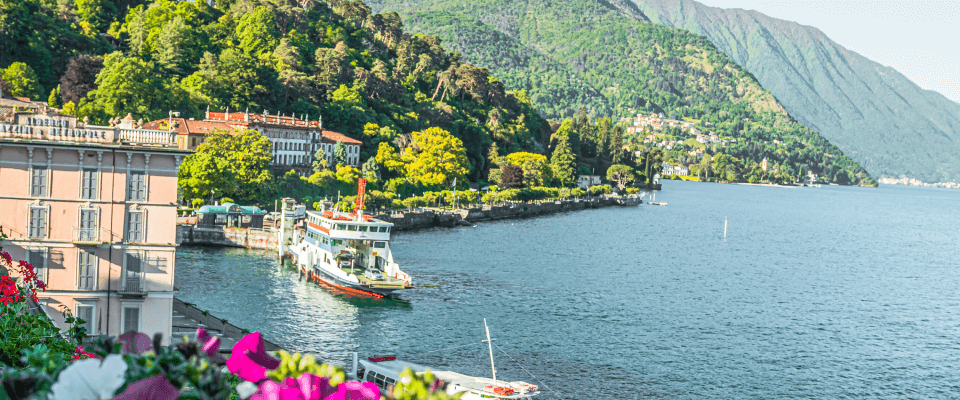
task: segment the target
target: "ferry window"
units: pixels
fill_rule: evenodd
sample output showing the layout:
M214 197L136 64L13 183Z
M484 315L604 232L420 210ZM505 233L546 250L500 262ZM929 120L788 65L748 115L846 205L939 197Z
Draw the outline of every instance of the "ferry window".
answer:
M354 225L350 224L352 225L347 225L348 229L346 230L353 231L357 231L357 225Z
M362 232L366 232L367 230L367 226L359 226L359 231Z
M382 232L388 232L390 231L390 227L384 227L385 230Z
M386 242L374 242L374 248L385 248L386 246Z
M336 229L339 230L345 230L346 228L344 224L336 224Z

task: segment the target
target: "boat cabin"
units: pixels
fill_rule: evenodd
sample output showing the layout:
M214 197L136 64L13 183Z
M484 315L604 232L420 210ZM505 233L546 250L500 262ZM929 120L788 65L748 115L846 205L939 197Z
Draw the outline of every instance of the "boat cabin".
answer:
M429 371L442 382L437 387L445 388L448 394L462 393L461 400L497 399L508 400L528 400L532 397L539 394L538 387L524 382L509 382L465 375L451 371ZM384 394L392 393L396 384L401 378L400 374L409 367L418 375L427 374L428 368L422 365L397 359L393 356L382 356L380 357L371 357L366 360L360 360L354 375L358 381L372 382L378 386Z

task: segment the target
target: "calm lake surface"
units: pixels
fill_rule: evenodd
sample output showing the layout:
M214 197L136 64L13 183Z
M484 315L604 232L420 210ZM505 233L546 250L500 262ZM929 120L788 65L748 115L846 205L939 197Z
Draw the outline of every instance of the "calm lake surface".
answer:
M385 300L356 298L299 281L296 271L282 268L271 253L238 249L180 248L176 273L179 297L247 329L259 330L286 349L316 353L326 362L347 364L351 350L362 355L387 354L472 375L490 375L482 318L490 323L499 378L541 383L542 399L633 398L958 398L960 389L960 190L884 186L880 188L780 188L667 181L657 199L670 205L596 209L523 220L482 223L472 228L441 229L395 234L392 244L396 260L420 287ZM723 240L724 218L728 219L728 237Z

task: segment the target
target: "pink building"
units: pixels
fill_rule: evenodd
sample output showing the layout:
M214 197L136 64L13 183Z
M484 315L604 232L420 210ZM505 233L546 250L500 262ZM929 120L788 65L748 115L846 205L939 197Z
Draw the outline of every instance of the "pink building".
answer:
M174 288L176 233L177 169L189 151L176 148L176 133L138 129L131 118L111 121L113 126L94 126L46 108L19 113L0 104L0 221L9 238L1 245L15 259L22 259L32 263L49 289L41 294L40 301L61 328L65 328L61 311L67 311L85 320L88 335L116 335L133 330L149 334L162 333L166 344L170 342Z

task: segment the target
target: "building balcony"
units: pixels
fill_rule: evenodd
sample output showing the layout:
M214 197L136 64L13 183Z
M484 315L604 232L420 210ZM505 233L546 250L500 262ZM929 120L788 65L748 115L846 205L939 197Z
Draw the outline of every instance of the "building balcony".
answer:
M117 293L122 297L145 297L147 293L146 284L143 272L137 273L132 273L128 272L126 277L122 279L121 289Z
M92 228L72 228L71 241L74 245L85 246L94 246L103 244L101 237L108 237L108 235L102 235L100 229Z
M177 132L173 132L157 130L133 129L120 129L118 137L119 141L134 144L170 145L176 145Z

